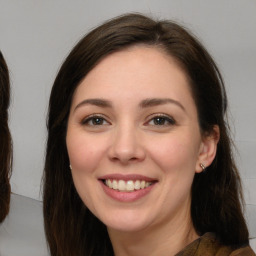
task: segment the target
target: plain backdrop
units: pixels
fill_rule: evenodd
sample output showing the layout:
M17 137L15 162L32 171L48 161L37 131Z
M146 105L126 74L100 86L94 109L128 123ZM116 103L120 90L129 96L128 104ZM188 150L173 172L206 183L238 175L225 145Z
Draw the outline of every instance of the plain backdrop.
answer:
M56 74L65 57L77 41L87 32L107 19L128 12L141 12L156 18L174 19L187 27L201 40L217 62L223 75L227 89L229 99L231 116L231 126L238 151L236 157L240 167L244 185L250 231L252 236L256 236L256 169L256 64L256 0L132 0L128 1L122 0L76 0L72 1L56 0L0 0L0 48L6 58L10 71L12 90L12 102L10 110L10 122L14 151L13 173L11 179L12 191L17 194L41 201L40 185L43 171L44 155L46 140L46 119L49 94Z

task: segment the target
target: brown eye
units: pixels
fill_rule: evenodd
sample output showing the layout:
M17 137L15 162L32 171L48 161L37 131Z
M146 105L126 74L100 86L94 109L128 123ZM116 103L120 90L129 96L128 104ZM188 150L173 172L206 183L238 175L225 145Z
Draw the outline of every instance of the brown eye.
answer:
M110 124L102 117L98 116L91 116L93 117L89 117L82 121L83 126L84 125L93 126L98 126Z
M161 126L163 126L174 125L175 123L174 119L170 118L172 117L164 116L155 116L155 117L151 119L148 123L148 125Z
M156 117L158 118L154 118L153 121L155 125L162 125L166 124L166 118L160 117Z
M104 119L102 118L92 118L91 121L92 124L95 125L102 125L104 123Z

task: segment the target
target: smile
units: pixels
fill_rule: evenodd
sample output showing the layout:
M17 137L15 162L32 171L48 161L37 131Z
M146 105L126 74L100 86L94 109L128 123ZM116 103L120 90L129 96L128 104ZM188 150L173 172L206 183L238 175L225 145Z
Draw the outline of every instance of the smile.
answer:
M158 182L158 180L154 178L146 176L135 174L120 174L116 173L114 174L110 174L98 177L98 181L99 180L104 192L111 198L118 201L123 202L132 202L140 199L144 197L150 193Z
M132 192L138 190L144 189L152 185L152 182L147 181L143 180L135 180L137 181L130 180L126 181L124 180L120 180L112 179L114 180L109 179L105 179L107 180L104 180L104 184L111 189L120 191L121 192Z

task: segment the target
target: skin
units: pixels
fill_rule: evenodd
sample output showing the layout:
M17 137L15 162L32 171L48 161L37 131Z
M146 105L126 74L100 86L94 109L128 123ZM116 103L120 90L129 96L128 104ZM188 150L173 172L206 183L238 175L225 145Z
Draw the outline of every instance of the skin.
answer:
M66 142L75 186L81 198L87 207L107 226L110 238L116 255L173 255L198 237L192 224L190 213L191 187L195 173L203 171L199 164L210 165L216 153L217 136L202 136L199 128L196 105L190 91L188 80L184 72L172 57L168 56L160 49L144 46L137 46L108 55L88 74L77 88L74 94L69 116ZM156 182L149 193L135 201L129 202L121 202L112 198L104 192L100 177L113 174L138 174L153 178ZM91 99L101 99L98 102ZM154 101L147 99L159 99Z

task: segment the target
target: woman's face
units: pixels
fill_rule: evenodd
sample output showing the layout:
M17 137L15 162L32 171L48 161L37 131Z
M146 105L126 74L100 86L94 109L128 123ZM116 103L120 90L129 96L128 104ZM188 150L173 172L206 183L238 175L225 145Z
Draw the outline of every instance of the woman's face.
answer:
M204 143L200 133L195 103L192 97L186 75L173 59L165 54L160 50L152 47L136 46L110 55L101 61L84 79L75 91L69 116L66 140L73 178L76 189L84 203L91 211L97 217L110 229L122 231L136 231L162 224L167 225L188 216L190 211L190 196L191 186L195 172L201 172L200 164L204 151Z

